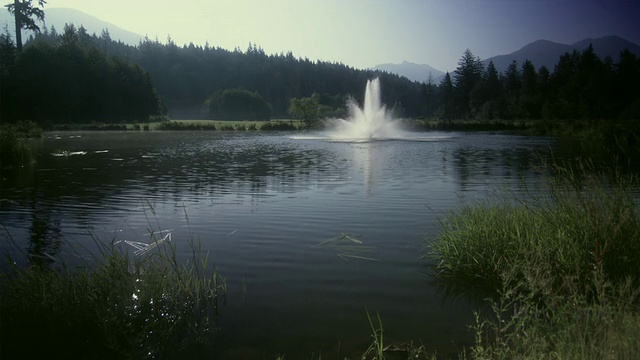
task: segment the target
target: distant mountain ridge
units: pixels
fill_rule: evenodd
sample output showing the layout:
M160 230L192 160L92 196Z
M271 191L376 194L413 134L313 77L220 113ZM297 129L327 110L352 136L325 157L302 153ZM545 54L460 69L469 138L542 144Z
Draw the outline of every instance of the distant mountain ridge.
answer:
M73 23L77 29L81 24L85 28L90 35L94 33L99 37L104 29L108 29L111 39L118 40L130 45L138 45L144 36L121 28L113 24L101 20L78 10L69 8L45 8L45 25L50 30L53 25L58 33L62 33L65 25ZM15 27L13 18L5 8L0 13L0 26L6 26L12 36L15 40ZM27 39L33 33L29 31L23 31L23 41ZM42 30L42 23L38 23Z
M530 60L537 70L542 66L546 66L552 72L560 57L567 52L571 53L574 49L578 51L583 51L591 44L597 56L604 60L605 57L610 56L614 62L618 62L620 53L626 48L633 53L640 56L640 46L617 36L607 36L600 38L588 38L569 45L557 43L547 40L537 40L510 54L494 56L483 60L485 67L491 60L499 72L504 72L512 62L516 60L520 67L525 60Z
M531 60L536 69L545 66L552 72L562 54L575 50L582 51L592 45L597 56L602 59L610 56L614 62L618 62L620 54L625 48L640 57L640 46L617 36L608 36L600 38L587 38L572 44L562 44L547 40L538 40L526 45L520 49L509 54L494 56L482 61L485 66L492 60L498 72L504 72L513 61L517 62L520 67L525 60ZM426 64L417 64L405 61L400 64L382 64L374 66L372 70L384 71L406 77L411 81L426 82L430 71L435 84L439 84L445 73Z
M509 54L494 56L483 60L485 67L492 60L499 72L504 72L513 61L517 61L520 66L527 59L531 61L537 70L543 65L553 71L561 55L574 50L582 51L592 44L595 52L602 60L609 55L614 62L618 62L620 52L625 49L629 49L633 53L640 57L640 46L618 36L606 36L599 38L588 38L572 44L562 44L547 40L538 40L526 45L520 49ZM63 30L64 25L72 23L77 27L84 26L88 33L100 36L103 29L108 29L111 38L129 45L138 45L144 36L124 29L72 8L45 8L45 22L49 30L53 25L60 34ZM403 76L412 81L427 82L430 72L434 83L438 84L444 76L445 72L434 68L427 64L419 64L406 61L399 64L387 63L374 66L370 70L378 70ZM15 40L15 29L13 17L6 11L0 11L0 27L6 27L10 34ZM23 42L31 35L31 31L23 31ZM454 69L455 64L451 64Z
M395 74L405 77L412 81L423 82L428 82L429 74L431 73L432 80L434 84L438 84L445 74L445 73L426 64L418 64L405 61L400 64L387 63L374 66L371 70L377 70Z

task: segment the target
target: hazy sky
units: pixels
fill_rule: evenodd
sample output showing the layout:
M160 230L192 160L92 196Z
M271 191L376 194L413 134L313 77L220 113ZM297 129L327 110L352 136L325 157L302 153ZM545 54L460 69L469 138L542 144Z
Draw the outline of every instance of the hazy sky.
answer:
M74 8L128 30L165 41L168 34L179 45L191 42L201 45L208 41L210 45L231 49L237 46L245 50L250 42L259 45L268 53L292 52L297 56L340 62L359 68L371 67L381 63L409 61L429 64L441 70L453 70L466 47L482 58L513 52L532 41L543 39L570 44L588 37L617 35L640 45L640 0L421 0L188 0L47 0L47 8L64 7Z

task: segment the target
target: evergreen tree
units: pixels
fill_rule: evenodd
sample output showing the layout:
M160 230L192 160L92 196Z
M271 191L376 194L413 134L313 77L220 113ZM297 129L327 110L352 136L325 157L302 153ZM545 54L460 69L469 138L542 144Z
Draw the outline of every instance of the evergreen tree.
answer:
M107 58L105 54L91 42L83 45L74 26L68 25L55 42L34 40L25 47L21 55L13 57L14 66L4 66L4 55L10 53L3 48L11 49L12 41L0 41L3 61L1 82L3 90L0 94L3 121L31 119L45 126L49 123L99 122L142 121L148 120L150 115L160 114L159 102L149 75L138 66L117 58Z
M638 84L640 84L640 58L637 57L627 49L620 54L620 58L618 63L614 68L616 72L614 79L614 91L617 107L621 111L619 116L624 119L632 119L640 122L640 90Z
M8 76L11 71L15 65L16 57L16 52L17 50L7 29L4 34L0 35L0 75L4 76Z
M481 80L483 73L483 67L479 58L475 57L469 49L466 49L458 63L458 66L454 72L454 85L456 97L456 106L460 115L464 116L470 111L470 98L471 92L479 81Z
M0 123L5 122L13 117L12 108L12 104L16 102L16 92L15 70L17 60L16 55L17 50L7 30L4 34L0 35L0 118Z
M500 109L499 99L501 92L501 85L498 72L492 60L487 66L487 70L483 72L483 76L476 84L470 95L470 110L473 117L480 119L493 119L499 117Z
M501 91L502 86L500 82L499 74L497 70L493 61L490 61L485 72L485 80L487 84L487 87L489 95L489 100L495 100L499 98Z
M434 115L436 108L435 106L437 102L436 94L437 90L437 86L433 81L433 77L430 71L427 81L421 85L422 100L424 104L423 116L430 117Z
M439 112L441 118L447 119L451 119L454 114L454 87L449 72L446 73L440 84L441 98L441 106Z
M538 75L533 64L530 60L525 60L522 66L521 85L519 101L518 117L529 119L540 117L540 101L538 91Z
M508 119L513 119L519 116L519 99L521 84L521 74L516 61L513 61L504 72L503 77L504 101L502 108L502 117Z
M5 5L10 13L14 16L16 35L16 47L18 52L22 51L22 29L32 30L37 32L40 30L38 24L37 26L36 21L44 22L44 11L40 7L44 7L46 0L37 0L38 5L36 6L32 5L32 0L14 0L13 3Z

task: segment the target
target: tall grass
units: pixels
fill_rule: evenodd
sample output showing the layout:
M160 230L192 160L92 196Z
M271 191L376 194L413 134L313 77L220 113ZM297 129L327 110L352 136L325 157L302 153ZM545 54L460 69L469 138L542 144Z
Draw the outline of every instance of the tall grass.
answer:
M21 121L11 124L4 124L0 125L0 167L10 167L26 165L32 162L32 154L28 145L24 139L42 137L42 129L35 123L31 121Z
M466 206L459 211L448 215L442 223L440 235L431 241L429 257L436 261L434 268L435 276L449 289L477 292L490 298L491 315L473 326L479 339L468 356L475 359L492 358L573 358L577 359L626 358L640 358L640 300L640 214L634 187L638 183L632 178L624 179L614 172L612 176L587 176L593 169L583 163L579 168L555 168L556 177L549 178L539 195L514 200L508 196Z
M23 269L16 268L2 274L2 288L0 292L0 306L2 326L1 358L110 358L127 359L195 357L205 355L215 348L214 338L218 316L218 303L226 288L225 280L213 269L207 269L208 255L203 255L196 243L190 242L193 251L191 259L182 262L177 259L175 246L165 242L150 254L140 257L131 257L127 251L114 243L99 244L101 252L93 258L99 263L76 269L33 266Z

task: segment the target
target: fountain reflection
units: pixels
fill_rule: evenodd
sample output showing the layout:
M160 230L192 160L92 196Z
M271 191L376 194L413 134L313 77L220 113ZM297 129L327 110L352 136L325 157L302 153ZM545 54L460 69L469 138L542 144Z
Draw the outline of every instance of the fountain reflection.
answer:
M354 146L354 159L358 167L362 169L364 185L368 196L372 196L375 192L376 186L376 182L373 151L374 151L374 144L366 142L368 143L360 143Z

